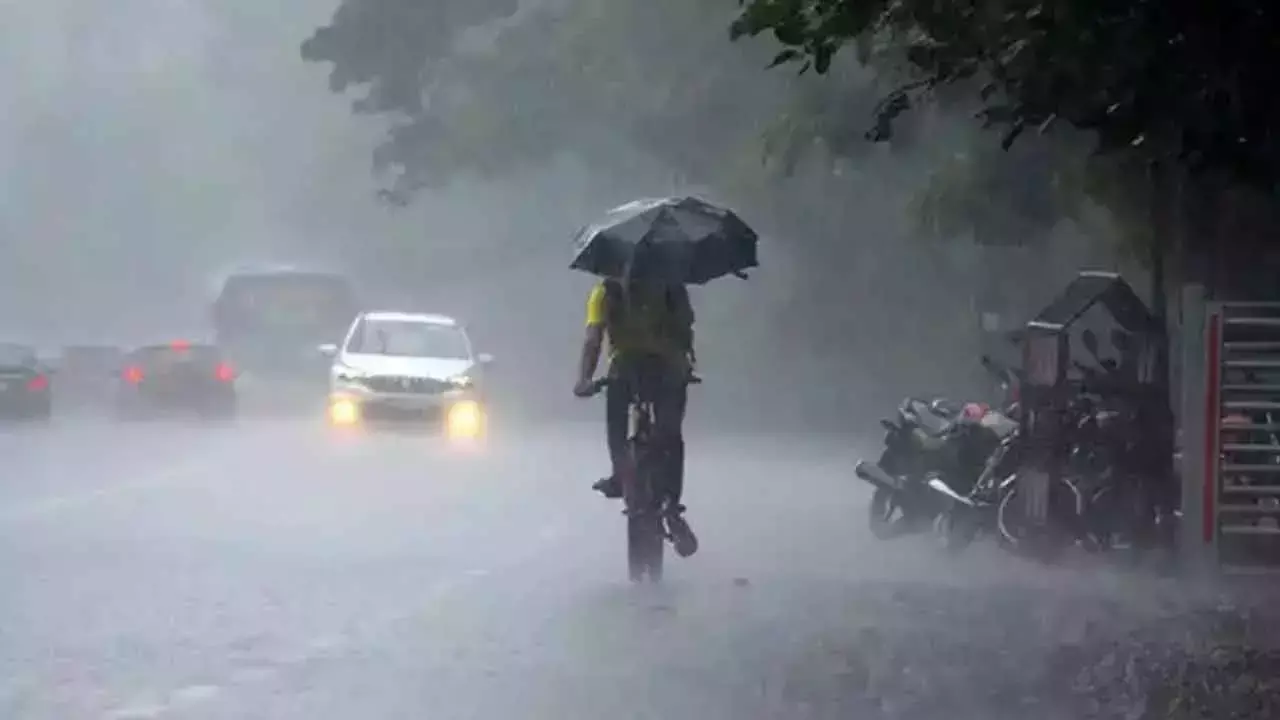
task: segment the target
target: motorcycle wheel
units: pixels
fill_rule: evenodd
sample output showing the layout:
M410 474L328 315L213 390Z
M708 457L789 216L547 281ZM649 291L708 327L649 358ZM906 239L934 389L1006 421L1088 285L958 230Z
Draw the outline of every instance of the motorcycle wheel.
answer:
M876 488L869 505L869 526L874 537L880 540L887 540L895 538L903 534L902 525L907 519L907 514L898 502L895 493L882 488Z
M977 524L970 519L959 517L955 509L950 509L941 513L935 518L933 528L935 537L944 553L951 555L956 555L969 547L977 537Z

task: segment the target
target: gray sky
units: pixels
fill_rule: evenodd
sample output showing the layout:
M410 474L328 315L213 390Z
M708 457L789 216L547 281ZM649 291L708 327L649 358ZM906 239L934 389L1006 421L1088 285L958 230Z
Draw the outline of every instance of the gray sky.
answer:
M51 335L86 332L86 325L114 324L120 315L153 315L157 325L185 323L195 298L167 304L157 300L204 290L201 277L225 265L320 254L381 210L371 201L367 168L371 133L348 114L342 102L327 93L320 70L302 65L296 44L329 12L324 3L291 3L300 10L286 16L278 4L260 9L210 1L122 0L104 6L55 0L7 5L0 28L0 81L8 110L0 120L0 157L4 157L3 247L5 318L14 324L15 306Z

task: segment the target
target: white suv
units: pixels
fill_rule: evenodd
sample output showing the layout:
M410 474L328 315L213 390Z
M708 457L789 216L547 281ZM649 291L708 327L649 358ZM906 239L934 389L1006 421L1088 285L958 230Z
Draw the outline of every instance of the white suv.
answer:
M352 425L362 420L413 421L438 418L452 437L478 435L484 418L479 393L482 372L492 361L490 354L475 353L465 329L453 318L432 314L381 311L361 313L352 323L341 346L322 345L320 351L333 359L330 374L329 420L336 425Z

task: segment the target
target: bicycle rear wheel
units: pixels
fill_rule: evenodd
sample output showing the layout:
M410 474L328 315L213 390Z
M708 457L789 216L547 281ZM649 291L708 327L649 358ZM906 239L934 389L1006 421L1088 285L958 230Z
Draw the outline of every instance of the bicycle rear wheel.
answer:
M661 582L663 574L665 535L663 520L656 498L651 453L645 453L637 444L632 445L634 479L627 498L628 516L627 530L629 575L632 582L641 582L647 579L652 582Z

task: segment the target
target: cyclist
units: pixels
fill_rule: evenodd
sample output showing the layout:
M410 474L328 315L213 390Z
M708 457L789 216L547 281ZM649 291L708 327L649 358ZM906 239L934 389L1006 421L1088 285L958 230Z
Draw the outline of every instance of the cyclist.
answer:
M634 379L643 377L654 384L655 437L669 449L667 475L671 487L667 510L667 529L678 553L685 557L696 551L697 540L683 516L682 498L684 463L682 428L687 399L687 385L696 361L693 349L693 312L687 289L682 285L669 285L622 278L608 278L596 284L588 295L585 332L575 396L586 397L593 394L593 381L606 335L610 346L606 408L607 438L613 473L592 486L610 499L623 497L619 469L626 456L627 413Z

